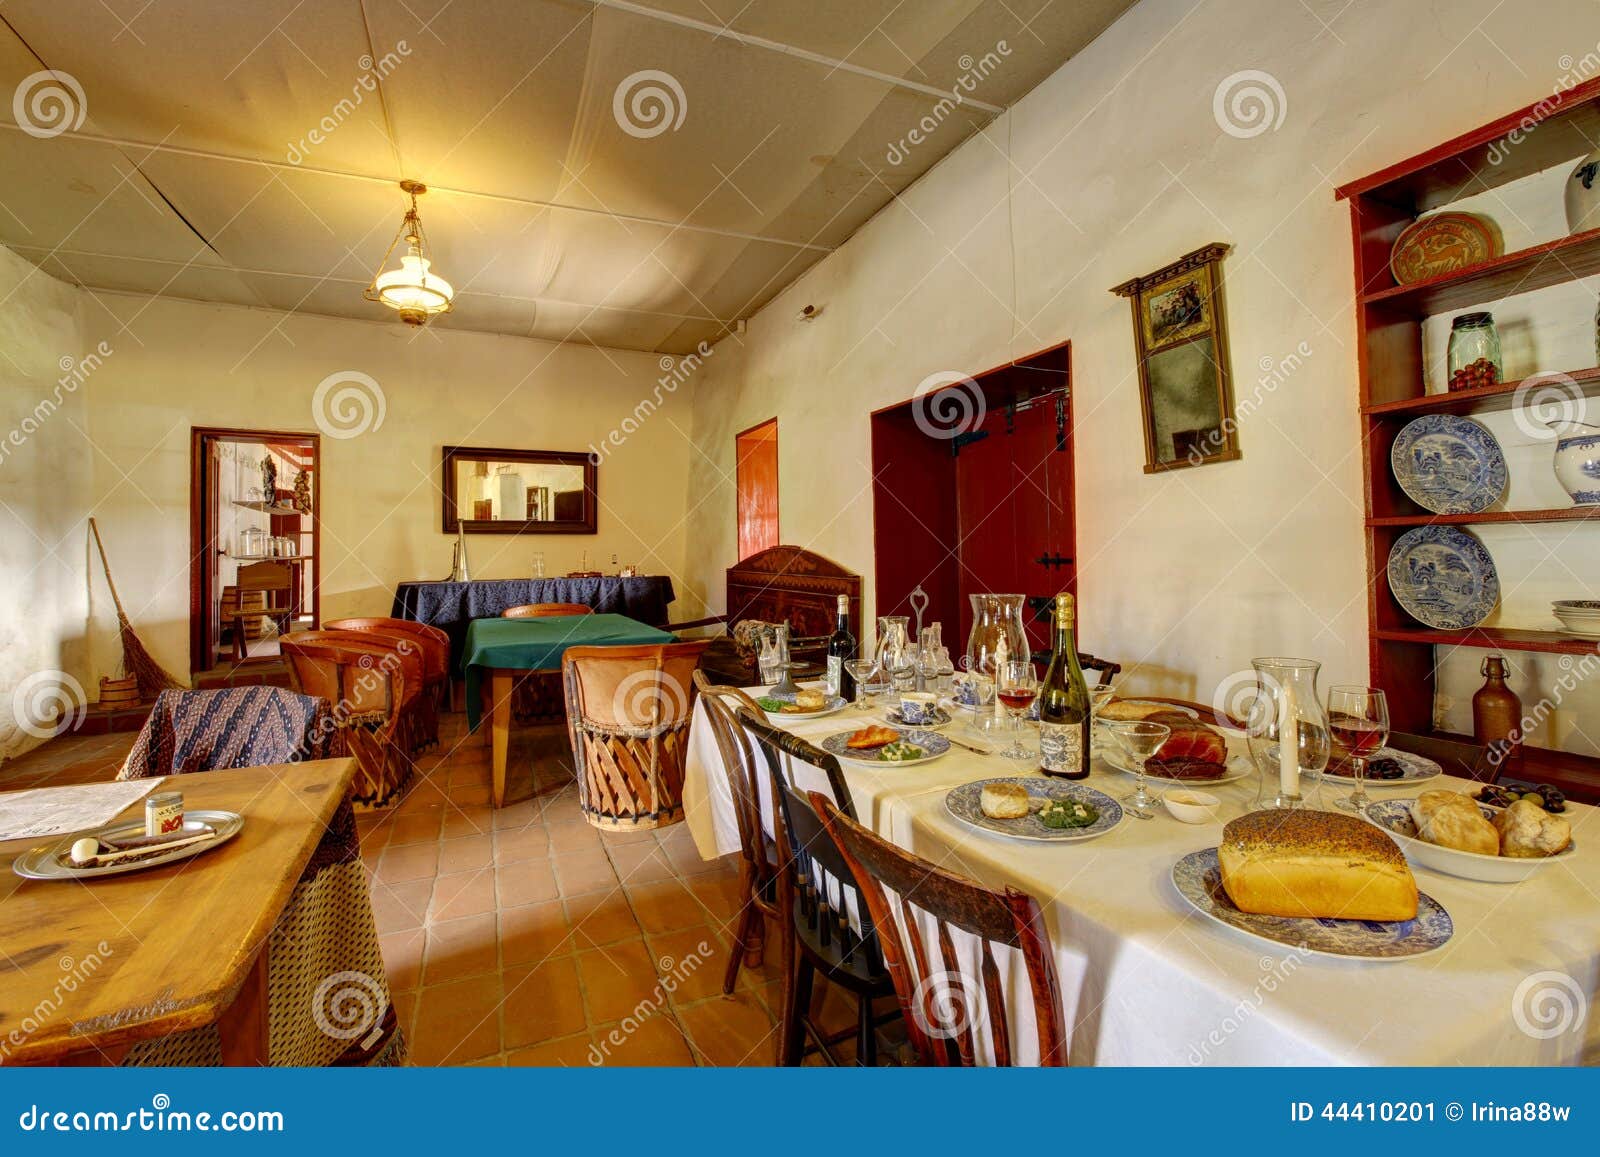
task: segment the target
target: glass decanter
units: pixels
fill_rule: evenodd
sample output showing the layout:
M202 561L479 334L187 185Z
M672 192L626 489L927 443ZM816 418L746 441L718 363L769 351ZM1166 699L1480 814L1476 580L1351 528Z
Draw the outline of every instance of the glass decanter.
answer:
M1024 596L1020 594L983 594L969 595L973 613L973 622L967 646L966 665L970 672L993 676L998 656L1003 642L1004 660L1026 662L1032 657L1023 623Z
M1321 664L1314 660L1285 657L1267 657L1251 660L1256 673L1255 695L1247 717L1248 748L1261 776L1256 808L1298 808L1312 806L1312 790L1328 762L1330 751L1329 722L1316 686Z
M877 623L877 648L876 657L880 668L892 681L893 688L897 691L913 689L915 682L915 668L916 656L909 639L909 616L879 616Z

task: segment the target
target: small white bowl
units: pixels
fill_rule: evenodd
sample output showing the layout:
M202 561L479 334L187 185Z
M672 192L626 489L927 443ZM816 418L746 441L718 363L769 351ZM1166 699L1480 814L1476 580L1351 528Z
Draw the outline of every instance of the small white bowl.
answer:
M1600 638L1600 617L1595 618L1576 616L1558 609L1555 613L1563 628L1563 633L1582 638Z
M1167 790L1162 797L1164 805L1174 818L1187 824L1215 823L1221 799L1208 793L1185 788Z

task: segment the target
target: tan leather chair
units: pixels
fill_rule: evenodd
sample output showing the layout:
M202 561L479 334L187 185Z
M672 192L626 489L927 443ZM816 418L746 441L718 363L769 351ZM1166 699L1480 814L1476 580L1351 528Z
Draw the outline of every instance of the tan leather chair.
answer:
M540 603L515 606L502 611L501 617L508 618L537 617L546 617L594 614L594 609L586 604L564 603Z
M681 821L684 766L694 691L691 677L708 642L574 647L564 652L563 671L567 713L583 814L593 826L610 830L632 830L662 827Z
M427 696L422 715L423 734L419 738L419 749L438 743L438 711L451 708L450 643L448 635L437 627L410 620L387 617L358 617L332 620L323 623L323 630L360 632L395 640L409 640L419 647L423 663L423 686Z

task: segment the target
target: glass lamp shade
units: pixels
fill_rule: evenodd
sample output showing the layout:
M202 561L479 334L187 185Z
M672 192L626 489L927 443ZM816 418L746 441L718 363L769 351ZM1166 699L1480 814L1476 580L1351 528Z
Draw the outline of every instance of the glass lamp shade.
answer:
M420 326L432 315L449 311L454 291L447 281L429 271L431 262L414 248L400 259L402 267L381 273L374 281L371 295L380 302L398 311L403 321Z

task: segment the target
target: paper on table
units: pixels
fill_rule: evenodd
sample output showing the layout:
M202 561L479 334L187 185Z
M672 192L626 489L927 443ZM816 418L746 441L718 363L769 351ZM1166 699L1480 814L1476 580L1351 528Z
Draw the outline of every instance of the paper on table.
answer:
M155 788L162 781L156 778L25 790L0 794L0 841L46 837L103 826Z

